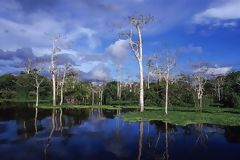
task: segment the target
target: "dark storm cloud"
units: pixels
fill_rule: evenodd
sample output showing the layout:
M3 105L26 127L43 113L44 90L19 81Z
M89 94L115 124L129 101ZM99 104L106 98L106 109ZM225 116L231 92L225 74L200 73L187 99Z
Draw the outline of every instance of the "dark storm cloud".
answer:
M21 71L21 70L23 67L25 62L29 59L30 59L34 62L45 62L46 64L50 64L51 59L51 55L48 55L36 56L31 48L20 48L22 49L18 49L15 51L4 51L0 49L0 63L1 73L8 73L6 72L12 73L16 73L16 71ZM67 63L76 66L76 64L72 58L71 59L72 55L71 54L63 53L57 55L56 61L58 65L63 65ZM12 70L13 72L10 71Z
M33 53L31 48L20 48L22 49L18 49L15 51L4 51L0 49L0 60L15 60L13 59L17 58L21 60L31 59L35 58L35 55Z

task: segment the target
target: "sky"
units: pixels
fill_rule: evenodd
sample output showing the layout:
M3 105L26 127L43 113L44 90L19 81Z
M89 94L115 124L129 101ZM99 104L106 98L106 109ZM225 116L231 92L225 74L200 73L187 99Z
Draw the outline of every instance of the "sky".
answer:
M159 57L164 60L164 55L160 55L163 48L169 48L179 50L176 56L176 73L188 73L192 71L193 64L200 63L206 63L210 65L213 72L222 73L240 69L240 0L134 0L49 0L0 0L0 74L11 73L16 74L23 70L23 64L27 59L42 58L50 60L52 42L52 38L59 34L64 36L62 50L58 54L57 60L59 65L66 63L71 63L74 67L80 71L80 76L83 79L92 79L105 80L116 79L117 75L116 70L116 66L121 66L121 70L119 74L124 78L131 77L136 78L138 74L138 65L134 56L129 47L128 41L125 37L119 36L119 33L132 29L127 16L146 15L150 15L154 17L153 21L143 27L143 49L144 71L147 72L146 62L149 57L154 54L159 54Z

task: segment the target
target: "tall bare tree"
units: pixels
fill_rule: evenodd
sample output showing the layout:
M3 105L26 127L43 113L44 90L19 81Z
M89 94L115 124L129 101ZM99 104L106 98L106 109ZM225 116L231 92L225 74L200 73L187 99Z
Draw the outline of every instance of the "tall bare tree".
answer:
M34 87L36 88L36 101L35 106L38 107L39 101L39 90L40 86L44 80L44 77L40 75L41 70L42 72L42 67L38 67L32 71L31 70L31 74L33 78L35 81Z
M51 69L52 83L52 96L53 106L56 106L56 69L57 71L56 62L56 56L57 52L61 51L60 47L58 46L59 42L62 37L63 36L58 35L54 37L53 38L51 53L51 67L50 71Z
M157 78L159 82L163 79L165 82L166 83L165 88L165 114L169 113L168 112L169 96L169 84L172 79L171 76L171 72L174 68L176 64L176 62L174 56L170 55L171 54L169 53L174 54L172 53L176 51L164 50L163 49L163 53L166 54L166 62L161 64L160 62L160 58L156 55L154 57L155 68L154 69L152 72L152 75Z
M192 84L195 89L195 90L197 94L197 98L199 102L198 103L198 108L199 106L200 110L202 110L203 104L203 99L204 89L204 85L205 85L207 80L207 76L208 66L207 66L205 64L201 64L197 65L198 67L193 75L193 82Z
M124 33L124 35L127 35L129 40L129 44L132 51L134 55L138 62L139 68L139 75L140 87L139 102L140 108L140 112L143 112L144 110L144 95L143 76L143 63L142 65L143 59L143 47L142 30L143 26L147 24L154 19L153 18L152 16L146 16L141 15L137 16L130 16L129 18L130 24L136 29L137 37L135 41L134 36L132 30L132 28L129 33Z
M171 76L171 71L175 66L176 64L175 59L171 57L167 57L166 62L166 68L163 75L165 76L163 76L164 78L166 83L165 98L165 113L166 115L168 111L169 95L168 97L169 93L168 95L169 91L169 83L171 79L170 74Z
M68 69L68 66L66 65L64 65L63 72L61 76L59 74L60 78L59 76L60 82L59 81L60 89L60 101L59 105L61 106L63 102L63 90L65 82L66 73Z

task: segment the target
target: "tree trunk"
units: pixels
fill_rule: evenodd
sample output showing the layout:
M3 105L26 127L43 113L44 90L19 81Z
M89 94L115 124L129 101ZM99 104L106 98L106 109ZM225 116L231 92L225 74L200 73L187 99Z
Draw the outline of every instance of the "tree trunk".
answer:
M60 107L62 105L63 101L63 85L62 85L60 90L61 94Z
M202 110L203 100L202 95L199 100L200 100L200 110Z
M140 87L140 112L143 112L144 110L144 90L143 86L144 88L143 83L143 73L142 58L142 38L140 26L137 26L138 35L139 41L139 55L138 59L139 65L139 71Z
M92 91L92 107L94 104L94 91Z
M150 86L149 84L150 78L149 72L148 71L147 83L147 87L149 90Z
M56 106L56 90L55 86L56 88L55 74L52 74L52 80L53 94L53 106Z
M165 114L167 114L168 110L168 97L169 83L169 73L167 73L166 82L166 90L165 97L166 95L165 100Z
M140 61L139 64L139 71L140 85L140 112L143 112L144 110L144 91L143 86L144 88L143 83L143 74L142 61Z
M39 99L39 85L37 83L36 90L36 107L38 107Z
M100 102L101 100L101 105L102 107L103 95L103 91L99 92L101 93Z
M56 106L56 74L55 76L56 72L55 74L56 70L55 65L55 60L54 62L56 51L55 45L55 41L54 39L52 50L51 63L51 67L52 81L52 92L53 90L52 96L53 106Z
M221 101L221 89L219 83L218 86L218 101Z

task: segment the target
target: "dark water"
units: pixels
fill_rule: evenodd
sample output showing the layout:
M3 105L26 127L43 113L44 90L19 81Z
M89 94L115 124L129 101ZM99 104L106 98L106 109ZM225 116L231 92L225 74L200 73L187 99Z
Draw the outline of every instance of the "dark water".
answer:
M9 108L7 109L0 109L0 160L9 159L9 160L16 159L28 160L47 159L85 159L102 160L127 159L131 160L138 159L191 159L198 160L214 159L218 160L225 159L227 160L232 159L240 160L240 127L233 127L210 125L190 125L185 127L177 126L157 121L137 123L128 123L115 116L118 112L103 110L102 111L89 109L77 110L38 110L37 115L35 109Z

